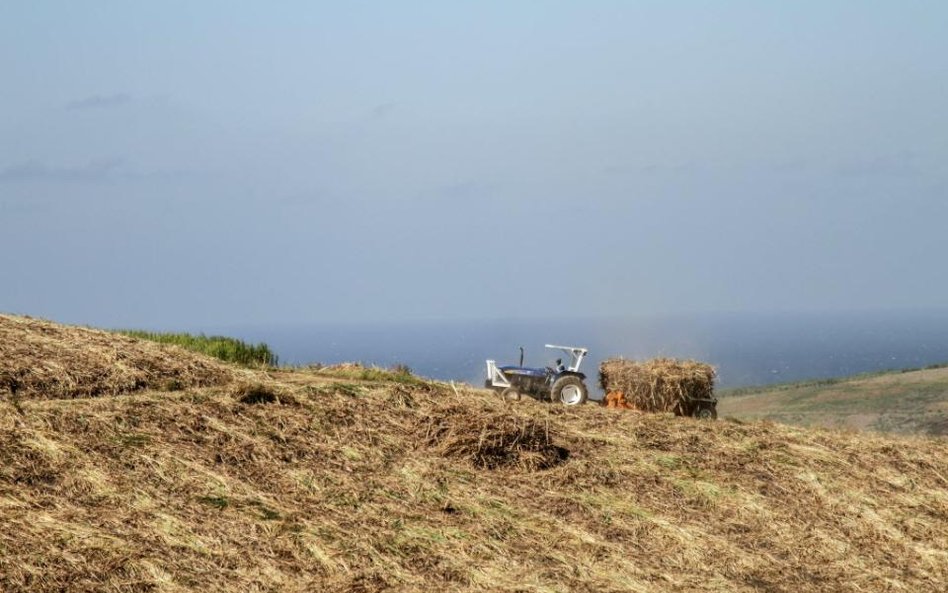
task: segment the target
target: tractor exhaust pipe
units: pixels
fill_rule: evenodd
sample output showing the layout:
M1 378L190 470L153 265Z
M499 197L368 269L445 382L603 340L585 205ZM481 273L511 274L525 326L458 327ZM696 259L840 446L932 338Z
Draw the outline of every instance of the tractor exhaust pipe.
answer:
M524 359L524 349L522 346L519 348L520 352L520 361L519 365L522 369L523 365Z

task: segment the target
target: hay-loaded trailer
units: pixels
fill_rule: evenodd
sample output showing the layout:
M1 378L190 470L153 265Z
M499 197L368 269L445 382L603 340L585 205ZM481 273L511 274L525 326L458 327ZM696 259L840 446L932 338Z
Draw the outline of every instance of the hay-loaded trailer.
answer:
M716 371L711 365L693 360L679 360L667 358L657 358L640 362L618 358L612 358L602 362L600 366L600 385L606 395L604 402L608 407L629 408L647 412L671 412L677 415L708 419L717 418L716 406L717 402L713 392Z

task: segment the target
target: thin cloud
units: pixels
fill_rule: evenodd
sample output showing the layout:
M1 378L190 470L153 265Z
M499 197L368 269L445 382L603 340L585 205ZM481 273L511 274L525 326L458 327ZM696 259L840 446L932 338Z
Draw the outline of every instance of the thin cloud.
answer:
M120 107L127 104L132 101L132 97L125 93L118 93L110 95L96 95L72 101L66 104L66 110L72 110L108 109Z
M439 196L451 200L466 200L475 199L489 192L491 188L486 184L476 181L466 181L441 187L438 191Z
M850 161L838 165L835 172L839 175L845 177L895 177L912 176L919 172L915 153L908 151L895 154L878 156L870 159Z
M93 160L81 167L51 167L39 161L32 161L8 166L0 171L0 182L7 183L42 181L52 182L75 183L73 182L85 183L105 181L117 169L123 164L122 159Z
M397 105L393 102L389 102L378 105L372 109L371 115L373 119L380 119L384 118L390 114L395 109Z

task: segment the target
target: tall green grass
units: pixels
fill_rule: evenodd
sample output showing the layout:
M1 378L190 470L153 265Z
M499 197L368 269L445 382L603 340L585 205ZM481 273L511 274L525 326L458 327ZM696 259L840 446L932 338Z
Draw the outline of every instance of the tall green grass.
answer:
M278 365L278 357L269 347L266 343L251 344L235 338L223 336L207 336L200 334L152 332L139 330L117 330L121 334L160 343L177 345L190 350L208 355L222 360L247 366L257 366L261 365L274 366Z

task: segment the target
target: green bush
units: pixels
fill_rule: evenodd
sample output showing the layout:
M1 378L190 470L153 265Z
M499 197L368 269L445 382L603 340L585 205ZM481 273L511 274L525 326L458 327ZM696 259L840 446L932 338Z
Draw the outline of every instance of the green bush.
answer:
M195 335L184 333L167 333L136 330L119 330L118 333L133 337L166 344L172 344L226 361L248 366L256 366L261 365L274 366L278 365L278 356L270 350L266 343L250 344L235 338L223 336L215 336Z

